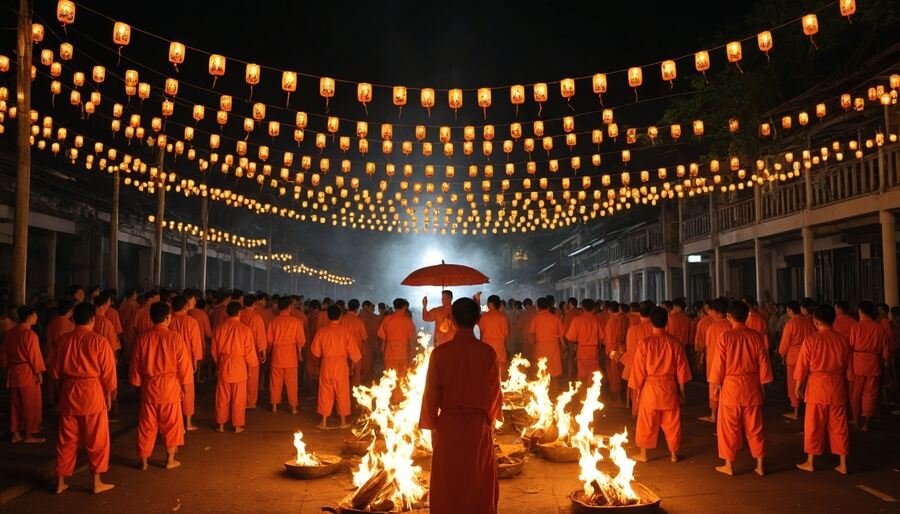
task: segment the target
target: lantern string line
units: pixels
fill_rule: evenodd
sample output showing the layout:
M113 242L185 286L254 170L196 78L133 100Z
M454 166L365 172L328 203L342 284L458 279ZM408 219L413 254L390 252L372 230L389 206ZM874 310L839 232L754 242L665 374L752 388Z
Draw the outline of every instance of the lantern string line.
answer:
M131 25L132 29L166 43L170 43L177 40L167 38L145 29ZM113 22L119 21L80 2L78 7ZM803 16L790 20L769 29L771 33L778 30L802 20ZM475 92L480 88L431 88L438 92L447 92L453 89L460 89L464 92ZM839 0L834 0L812 11L815 14L839 4ZM212 56L212 52L185 44L185 48L193 50L206 56ZM298 76L317 79L321 79L324 75L318 75L302 72L296 72ZM394 85L378 83L371 83L373 87L393 90ZM350 84L354 85L361 82L352 80L335 78L336 83ZM629 67L606 72L607 75L616 75L627 72ZM695 53L689 53L669 60L678 61L694 57ZM277 72L288 71L267 65L261 64L260 68ZM726 48L727 43L707 48L706 51L712 52ZM485 86L489 89L496 90L508 89L512 84L507 85ZM758 34L754 34L737 40L742 43L754 40ZM640 68L660 65L663 60L653 62L641 65ZM252 62L232 57L226 58L245 65ZM590 79L593 75L585 75L571 78L577 81ZM408 90L421 91L425 87L407 87ZM561 80L545 82L550 85L560 84ZM528 87L532 86L536 83L523 84Z
M529 177L505 177L501 176L499 177L492 177L494 185L498 181L506 180L511 184L517 184L526 180L538 180L542 177L533 176ZM461 176L455 179L449 179L441 181L454 185L458 185L467 181L466 178L472 179L472 181L476 181L477 177L466 177L464 171L460 173ZM532 161L515 161L511 164L518 165L524 165L530 162L537 164L544 164L556 159L545 158L547 159L536 159ZM665 149L681 145L675 143L667 144L663 143L655 146L655 148ZM583 175L579 175L576 170L574 177L566 177L577 181L580 177L591 175L588 172ZM117 118L111 117L99 112L94 114L110 121ZM545 178L553 179L555 181L562 181L562 178L567 178L557 175L551 175ZM296 182L286 179L279 179L277 181L287 185L292 185ZM617 155L621 152L615 151L609 151L603 152L599 155ZM416 164L410 166L414 169L424 169L426 165L424 164ZM607 174L617 174L621 172L629 172L627 170L615 170L607 171ZM394 178L398 181L406 181L404 180L413 177L390 177ZM637 151L644 149L652 149L653 147L635 147L634 150ZM362 161L351 160L350 162L359 165L366 164ZM587 155L578 155L577 157L588 159L591 157ZM376 163L382 166L388 164L394 164L389 162ZM40 69L39 73L44 76L50 76ZM225 136L226 138L234 141L238 141L238 139ZM374 177L356 177L363 179L374 179ZM457 165L463 170L468 166L465 165ZM444 163L437 166L453 165L448 163ZM595 166L594 168L594 172L599 174L600 173ZM498 163L498 168L506 164L504 163ZM235 185L240 180L235 176ZM71 90L75 90L67 85L66 89ZM182 125L173 121L173 125ZM348 175L334 175L337 176L345 177ZM536 148L536 153L542 150ZM173 137L174 142L179 140ZM441 180L439 177L437 180Z

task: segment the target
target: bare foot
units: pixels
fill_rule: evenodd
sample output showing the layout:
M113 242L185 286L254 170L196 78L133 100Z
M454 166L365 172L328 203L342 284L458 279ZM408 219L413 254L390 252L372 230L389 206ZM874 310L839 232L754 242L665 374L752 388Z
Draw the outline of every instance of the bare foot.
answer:
M295 415L299 413L299 411L297 407L292 407L291 412L292 415Z
M715 423L716 421L715 419L710 416L706 416L702 417L699 417L698 420L710 423Z
M315 425L315 428L322 430L326 430L327 429L327 425L323 423L322 423Z
M721 465L723 466L719 466L715 467L715 470L719 472L729 476L733 476L733 471L732 466L726 465Z
M29 435L25 437L24 442L24 443L29 444L37 444L46 442L46 438L43 438Z
M173 460L167 462L166 467L167 470L176 468L180 466L182 462L173 459Z
M197 426L190 424L186 427L187 432L188 431L195 431L199 429Z
M64 482L60 482L57 486L55 494L60 494L66 490L67 490L69 486Z
M25 440L24 439L22 436L18 435L14 435L11 440L11 443L15 444L17 443L21 443Z
M274 413L277 413L277 407L279 406L275 405L272 405L272 409L270 410Z
M339 425L341 426L338 427L342 429L350 428L351 425L347 423Z
M242 427L235 427L235 433L237 434L241 433L245 431L245 428L241 426Z
M673 463L677 463L680 459L679 455L677 453L673 452L670 455L670 461Z
M785 418L793 420L797 420L798 419L798 415L792 412L788 412L790 413L784 413L783 416Z
M93 493L95 494L99 494L110 490L114 488L113 484L100 483L94 485Z
M813 465L809 464L808 462L804 462L796 465L797 469L805 471L811 472L815 471Z
M846 465L838 465L838 466L834 468L837 472L845 476L848 472Z
M219 424L216 430L217 432L222 433L224 432L224 424Z
M754 472L758 475L760 476L764 476L765 474L764 468L760 466L758 466L754 468Z
M148 463L146 460L142 460L140 466L140 470L142 471L146 471L148 468Z

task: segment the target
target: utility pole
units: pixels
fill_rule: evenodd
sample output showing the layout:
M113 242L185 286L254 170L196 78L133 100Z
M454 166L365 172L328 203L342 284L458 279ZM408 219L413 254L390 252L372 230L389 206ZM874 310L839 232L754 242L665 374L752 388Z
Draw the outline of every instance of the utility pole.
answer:
M13 304L24 305L26 298L26 279L28 251L28 224L30 199L31 146L30 142L31 104L32 28L32 0L19 0L19 10L17 36L17 80L16 99L17 113L16 188L16 199L13 233L12 265L10 274L11 284L10 299Z
M155 223L155 239L152 274L151 278L153 287L159 287L161 284L161 274L163 251L163 232L165 209L165 189L168 182L162 178L164 171L164 165L165 147L160 147L158 152L157 169L157 185L158 189L157 200L157 213Z
M208 198L206 188L204 187L201 192L201 226L202 234L200 242L201 252L200 283L200 290L205 293L207 282L207 261L208 239ZM206 177L205 172L202 172L202 184L205 186L206 182Z
M113 183L112 206L110 214L109 257L109 265L107 279L107 288L119 290L117 281L118 273L118 243L119 221L120 193L120 172L117 168L113 173Z

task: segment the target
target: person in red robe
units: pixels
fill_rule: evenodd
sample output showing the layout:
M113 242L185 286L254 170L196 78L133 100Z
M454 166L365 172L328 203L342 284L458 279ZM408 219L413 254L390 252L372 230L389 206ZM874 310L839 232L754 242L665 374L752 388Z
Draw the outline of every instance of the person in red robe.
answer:
M733 325L718 340L709 376L709 383L714 385L719 403L717 425L718 453L725 463L714 469L726 475L733 475L733 463L742 445L742 437L746 437L751 454L756 460L755 473L761 476L765 473L764 463L765 451L762 410L764 401L764 385L773 381L766 341L760 333L746 326L751 307L743 301L735 301L730 304L727 320Z
M711 383L708 378L711 372L712 366L716 359L716 351L723 334L732 328L731 324L726 317L729 304L724 298L719 298L710 302L709 316L712 320L706 330L705 343L699 350L698 360L705 363L705 367L709 390L709 404L711 412L710 416L699 417L701 421L717 423L718 401L718 396L715 384Z
M246 325L251 331L253 335L256 351L258 355L258 363L248 369L247 390L247 404L246 408L251 409L256 408L259 394L260 370L261 364L265 362L267 345L265 325L263 319L256 311L255 305L256 303L255 296L251 294L247 294L243 299L244 307L239 316L240 321Z
M45 369L45 364L41 354L38 336L32 328L37 322L37 315L33 308L25 306L17 308L18 324L5 333L0 344L0 368L7 369L6 386L10 391L10 430L12 434L11 443L44 443L46 439L39 436L42 414L42 403L41 386Z
M778 352L784 360L787 371L787 385L789 401L793 411L789 413L785 413L784 417L795 420L799 418L799 400L795 393L794 372L798 355L803 342L806 338L816 332L815 326L809 317L803 315L799 302L792 301L787 304L786 309L789 319L785 325L781 337Z
M134 340L134 318L140 306L137 300L138 298L137 290L130 289L125 292L124 298L119 307L118 311L122 325L123 331L123 353L125 356L130 355L130 350Z
M807 403L804 424L804 450L808 460L796 466L801 470L814 472L814 458L824 452L826 432L832 453L839 456L840 462L835 469L842 474L847 474L847 456L849 452L849 434L846 407L848 401L847 382L854 376L852 350L848 341L831 328L836 317L834 309L829 304L815 308L814 322L818 331L804 340L797 361L795 371L795 388L797 396Z
M382 352L384 356L384 369L396 369L399 378L404 375L408 367L412 349L417 337L416 329L407 313L407 308L405 300L398 298L393 301L395 312L385 316L378 330L378 336L382 343Z
M230 295L221 293L216 296L217 304L213 307L209 316L212 329L216 328L227 320L229 317L227 313L227 305L232 301Z
M187 311L188 315L197 321L203 345L203 358L198 368L197 376L199 382L203 382L212 376L212 362L209 351L212 335L212 327L209 316L204 309L205 305L203 298L198 298L197 294L189 291L185 295L188 300L188 306Z
M467 513L494 514L498 512L499 486L492 438L494 421L502 419L501 407L502 401L496 352L475 338L473 329L479 318L479 305L469 298L462 298L453 303L452 314L457 331L454 339L438 347L432 352L427 372L419 423L420 429L431 430L433 449L429 494L431 514L450 514Z
M359 299L351 299L347 305L348 309L340 319L340 324L349 332L356 343L361 357L360 361L353 368L353 374L351 377L351 385L356 386L362 384L362 377L370 372L372 358L371 351L368 347L367 343L368 335L365 325L358 315L360 304ZM362 369L365 365L366 369Z
M534 355L534 341L530 331L531 320L537 315L537 310L534 306L533 301L529 297L522 301L523 307L521 314L518 316L514 330L520 343L521 351L528 360L532 362L536 362Z
M172 298L172 313L169 325L170 330L180 335L185 344L185 350L191 365L192 376L196 375L199 364L203 359L203 341L199 324L196 319L188 314L190 303L187 297L183 295L178 295ZM198 429L191 421L195 412L195 381L192 380L184 384L184 393L182 401L182 412L185 418L185 431L194 431Z
M241 303L232 300L226 307L228 318L214 329L210 352L217 367L217 383L215 397L215 415L218 432L224 432L224 426L230 417L236 433L245 431L245 413L247 397L247 387L248 369L259 364L254 335L250 329L240 321Z
M684 350L684 344L675 337L667 333L666 328L669 321L669 315L663 307L654 307L650 313L650 319L653 329L651 335L639 342L636 348L632 366L630 386L638 391L639 402L635 435L635 443L640 449L640 453L632 458L641 462L648 462L647 450L656 448L660 427L662 427L670 454L670 462L677 462L681 441L681 407L685 400L685 384L691 380L691 374Z
M618 301L610 301L608 307L609 317L604 329L604 344L607 357L607 364L606 368L610 391L615 399L615 404L620 406L624 404L622 375L623 367L621 360L626 350L626 340L629 323L626 315L620 309Z
M604 337L599 319L593 315L594 303L593 299L584 299L581 303L582 314L573 319L565 334L566 339L575 345L576 379L583 381L587 381L594 371L600 371L600 345Z
M877 414L879 401L880 383L883 372L890 362L890 334L875 319L877 314L873 303L869 301L861 301L857 307L860 319L850 331L849 343L853 353L853 374L850 378L850 390L851 422L863 431L867 431L871 418Z
M140 334L153 328L153 323L150 314L150 307L154 304L159 302L161 297L159 292L155 291L150 291L144 294L144 302L140 309L135 314L133 322L134 332L134 337L137 338Z
M134 345L129 371L129 383L140 390L140 401L137 434L137 451L141 470L148 470L148 458L152 455L157 436L161 434L167 453L166 469L172 469L182 464L174 458L178 447L184 445L184 425L182 415L182 397L188 384L192 385L193 375L192 357L187 344L179 333L169 329L171 318L169 306L161 301L150 306L150 318L154 327L138 335ZM182 310L187 302L181 302Z
M564 328L561 319L549 311L552 305L548 298L542 297L537 300L538 314L531 320L529 331L535 344L534 357L536 362L542 358L547 359L547 371L559 386L562 373L561 357L563 342Z
M279 314L273 318L267 329L267 338L271 354L270 382L269 389L272 412L276 412L282 400L282 387L284 387L292 415L298 413L298 369L302 359L302 349L306 342L305 328L304 323L292 315L292 299L286 296L279 298L278 303Z
M835 302L834 306L836 313L836 318L833 327L834 331L839 333L849 340L851 328L856 325L857 321L852 315L849 305L846 301L840 300Z
M630 379L631 366L638 343L642 341L651 334L653 328L649 318L650 312L654 306L652 302L646 301L639 303L637 313L641 321L637 324L631 324L628 329L626 335L626 339L625 352L622 357L623 370L622 377L627 383ZM631 408L632 417L636 417L638 412L638 405L637 390L629 384L626 394L627 406Z
M319 379L317 412L323 417L317 428L327 429L327 419L336 403L337 414L341 417L340 428L348 428L347 418L350 414L350 380L351 370L347 362L349 358L355 366L361 359L358 344L354 337L340 322L342 311L338 305L332 305L326 310L330 323L318 330L311 346L311 353L321 360Z
M686 304L683 298L676 298L672 303L672 309L669 314L668 324L666 328L666 331L680 341L685 346L685 350L687 350L688 345L692 345L694 341L694 322L685 312Z
M451 315L451 305L453 298L453 293L447 289L441 292L441 305L429 310L427 297L423 297L422 304L422 318L424 322L435 322L433 346L437 346L453 338L455 331Z
M749 315L745 324L747 328L755 331L761 335L767 348L769 347L768 328L768 323L766 317L760 312L757 300L751 296L747 295L742 298L742 301L747 305L750 310Z
M72 315L76 328L62 336L58 342L57 355L50 373L60 383L59 430L56 455L57 495L68 488L66 478L74 474L77 454L80 444L86 447L93 479L93 493L98 494L113 488L112 484L104 483L100 476L108 470L110 447L108 412L111 402L110 395L117 383L114 357L107 341L92 331L95 314L94 305L83 303L76 306Z
M502 375L506 370L508 360L507 353L507 342L509 337L510 329L508 318L501 309L501 301L499 295L490 295L487 300L488 311L481 316L478 325L481 340L493 348L497 356L498 366Z

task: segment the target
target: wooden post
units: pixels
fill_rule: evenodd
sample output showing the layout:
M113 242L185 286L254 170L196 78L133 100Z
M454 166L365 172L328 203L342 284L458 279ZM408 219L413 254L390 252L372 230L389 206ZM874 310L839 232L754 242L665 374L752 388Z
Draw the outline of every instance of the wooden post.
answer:
M110 230L109 243L109 265L107 279L107 288L118 290L118 243L119 221L120 193L120 173L118 169L113 172L113 182L112 203L109 226Z
M10 298L11 304L24 305L26 298L26 280L28 249L28 222L30 203L30 187L31 153L30 135L32 40L32 0L19 0L19 10L17 36L17 77L16 100L17 112L16 187L16 200L13 231L13 242L10 278L11 282Z
M181 234L182 235L181 244L180 267L180 289L183 291L186 287L187 255L187 231L183 230Z
M208 242L207 238L208 234L208 198L206 194L201 195L201 225L202 235L200 239L201 262L199 287L202 292L205 292L207 287L207 260ZM205 185L206 181L206 177L204 172L201 182Z
M230 256L229 286L230 289L235 289L235 279L236 257L236 250L234 245L231 245Z
M159 148L157 165L158 173L157 177L158 181L157 210L155 225L155 242L153 258L153 270L151 278L153 287L157 287L161 286L161 275L163 252L163 229L165 210L165 194L166 182L160 178L164 172L164 164L165 148Z

